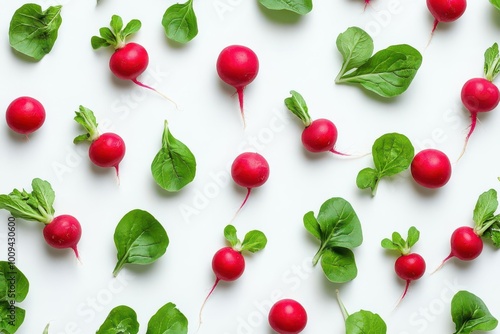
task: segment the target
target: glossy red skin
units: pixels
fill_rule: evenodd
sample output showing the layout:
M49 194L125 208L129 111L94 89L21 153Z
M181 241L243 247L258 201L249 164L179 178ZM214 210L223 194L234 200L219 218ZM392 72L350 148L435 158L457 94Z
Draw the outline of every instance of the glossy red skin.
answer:
M462 16L466 9L467 5L466 0L427 0L427 6L429 10L434 17L438 22L451 22L456 20Z
M432 149L425 149L416 154L411 163L411 173L414 180L419 184L424 187L433 189L442 187L451 179L452 169L450 161L446 154L438 150Z
M269 164L263 156L257 153L249 152L245 152L236 157L231 168L231 175L235 183L243 187L250 188L258 187L264 184L267 180L269 176Z
M225 247L216 252L213 258L212 263L212 268L217 278L217 279L225 281L233 281L239 278L243 274L245 267L245 261L243 255L239 252L230 247Z
M110 59L109 66L114 75L121 79L128 80L134 80L148 68L149 58L146 49L139 44L130 42L125 45L125 46L116 50L112 55Z
M289 299L284 299L275 303L270 310L268 318L269 323L273 330L281 334L296 334L302 332L306 326L307 322L307 314L303 306L295 300Z
M497 107L500 101L500 92L496 85L484 78L474 78L467 81L462 87L461 96L462 102L470 113L485 112L490 111Z
M241 88L251 83L257 76L259 69L259 62L257 56L254 51L247 47L239 45L231 45L222 50L218 57L216 65L218 75L224 82L236 88Z
M333 122L327 119L317 119L312 122L308 127L306 127L302 133L302 142L304 146L308 151L313 152L324 152L329 151L333 149L337 139L338 134L337 129Z
M58 249L71 248L75 249L76 253L76 246L79 241L81 237L82 230L80 224L76 218L70 215L61 215L56 217L48 224L44 227L43 232L44 237L47 243L51 246Z
M116 167L120 163L123 158L125 154L126 149L125 144L122 138L116 134L112 133L104 133L99 136L96 140L91 143L89 150L89 156L92 162L98 166L103 167Z
M395 271L399 277L406 281L411 281L416 280L422 277L425 272L426 268L426 264L424 259L419 254L413 253L408 254L400 256L395 263Z
M27 135L32 133L41 127L45 121L46 115L45 109L39 101L33 98L25 96L22 96L12 101L6 111L6 120L9 127L14 131L21 134Z
M472 260L476 258L481 254L483 247L483 242L480 236L475 233L474 229L470 227L464 226L456 229L453 233L451 237L451 254L461 260L468 261Z

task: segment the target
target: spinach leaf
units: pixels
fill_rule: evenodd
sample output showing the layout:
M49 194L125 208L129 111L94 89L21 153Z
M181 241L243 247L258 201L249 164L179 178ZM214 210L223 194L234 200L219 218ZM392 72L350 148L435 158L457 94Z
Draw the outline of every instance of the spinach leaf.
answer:
M25 310L16 306L12 300L11 302L5 301L0 301L0 333L5 334L12 334L16 333L19 328L23 323L25 318Z
M95 334L137 334L139 331L139 324L137 320L137 315L134 310L127 306L122 305L116 307L112 309L102 325Z
M456 332L453 334L468 334L477 331L490 331L496 328L498 324L498 322L496 318L492 316L487 307L481 299L475 295L467 291L462 290L455 294L451 302L451 313L453 321L456 326Z
M498 44L494 43L491 47L486 50L484 56L485 60L484 65L484 74L486 79L490 81L494 80L500 72L500 56ZM492 1L498 1L494 0Z
M188 321L186 317L177 309L175 304L171 303L167 303L167 304L160 308L155 315L153 315L149 321L146 334L188 334Z
M115 229L114 240L118 253L117 255L118 261L112 275L116 276L126 263L143 265L153 263L165 253L169 243L169 239L165 230L161 224L151 214L146 211L136 209L127 213L120 221Z
M41 7L37 4L27 3L16 10L11 20L9 30L9 42L12 48L21 53L37 61L41 60L43 57L51 51L56 41L58 34L58 30L62 22L61 12L62 6L52 6L43 11Z
M4 261L0 261L0 301L5 301L9 302L13 301L18 303L23 301L26 297L29 291L29 281L25 276L14 264Z
M181 4L175 4L169 7L164 14L162 21L163 26L167 37L170 39L180 43L186 43L192 40L198 33L197 17L196 16L193 7L193 0L189 0L185 3Z
M285 10L294 12L301 15L304 15L308 13L313 9L313 5L312 0L259 0L259 3L265 7L272 10Z

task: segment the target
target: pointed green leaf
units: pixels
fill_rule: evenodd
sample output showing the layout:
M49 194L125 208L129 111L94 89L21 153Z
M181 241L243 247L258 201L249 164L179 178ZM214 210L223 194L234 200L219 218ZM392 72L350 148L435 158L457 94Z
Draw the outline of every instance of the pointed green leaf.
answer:
M197 19L193 7L193 0L189 0L185 3L181 4L175 4L169 7L164 14L162 21L163 26L167 37L170 39L180 43L186 43L192 40L198 33Z
M160 308L154 316L149 320L146 334L188 334L188 321L186 317L177 309L175 304L171 303L168 303L161 308Z
M310 211L304 215L303 221L305 226L306 230L319 240L321 240L321 231L320 226L317 220L314 215L314 211Z
M292 96L285 99L284 102L287 108L302 121L305 127L308 127L312 121L310 116L308 112L308 108L306 103L302 95L297 92L293 90L289 92Z
M237 237L237 232L236 228L232 225L227 225L224 230L224 235L226 239L230 244L233 247L237 246L240 242L240 241Z
M481 299L475 295L467 291L459 291L454 296L451 303L451 312L453 321L456 326L456 330L455 334L468 334L477 331L490 331L496 328L498 324L497 318L493 317L487 307Z

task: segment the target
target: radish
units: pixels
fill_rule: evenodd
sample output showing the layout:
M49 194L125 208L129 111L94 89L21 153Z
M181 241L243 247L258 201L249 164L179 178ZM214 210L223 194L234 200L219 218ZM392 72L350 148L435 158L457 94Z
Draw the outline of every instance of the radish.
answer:
M446 154L438 150L432 149L425 149L416 154L411 163L411 173L414 180L420 185L427 188L439 188L445 185L449 180L451 176L452 170L450 161Z
M119 177L119 164L122 160L125 154L126 148L123 139L115 133L107 133L99 134L98 129L97 130L98 124L94 115L90 109L80 106L74 118L76 122L83 126L87 133L77 136L74 140L75 144L85 141L90 141L89 154L90 160L96 165L100 167L111 167L115 168L117 177Z
M46 113L42 104L37 100L31 97L25 96L17 98L11 102L6 111L6 120L9 127L17 133L27 135L32 133L42 126L46 117Z
M448 260L455 257L463 261L470 261L476 259L481 253L483 249L483 242L482 238L492 239L491 240L496 248L500 248L500 215L494 213L498 207L497 193L493 188L480 195L476 204L473 215L474 227L464 226L457 228L452 234L450 241L451 250L449 255L444 259L439 267L435 271L439 270Z
M245 125L244 108L244 101L243 92L246 86L252 82L257 76L259 69L259 62L257 56L254 51L247 47L239 45L231 45L222 50L218 57L216 65L217 72L222 81L234 87L238 96L241 114L244 125Z
M456 20L462 16L466 9L467 5L466 0L427 0L426 2L429 10L435 19L432 31L432 33L435 31L439 22L451 22Z
M199 326L201 326L202 320L202 311L207 301L221 280L228 282L234 281L239 278L243 274L245 267L245 260L242 254L243 251L254 253L264 249L267 243L267 238L261 231L253 230L246 234L243 241L240 241L237 236L237 232L235 227L231 225L227 225L224 230L224 235L226 239L230 244L230 247L224 247L217 251L213 257L212 262L212 269L216 277L215 282L204 301L200 310L199 317Z
M268 320L272 329L278 333L283 334L297 334L303 331L307 323L307 313L303 306L298 302L292 299L282 299L275 303L269 311Z
M234 161L231 168L231 175L235 183L243 187L247 188L247 193L245 198L235 215L236 216L246 203L250 195L252 189L263 185L267 180L269 176L269 164L263 156L257 153L250 152L246 152L237 156Z
M293 95L284 100L286 107L301 120L305 127L302 133L302 141L303 145L308 151L316 153L319 152L325 152L329 151L335 154L342 155L348 155L343 153L338 152L334 147L336 143L338 134L337 129L333 122L327 119L319 119L312 121L312 120L309 114L307 105L301 94L293 90L289 92Z
M461 99L463 104L470 114L471 122L470 129L466 137L463 149L459 157L459 160L465 152L469 139L476 126L478 113L491 111L497 107L500 101L500 93L498 88L493 82L500 71L500 56L497 42L493 46L487 49L484 56L484 78L474 78L467 81L463 86L461 92Z
M395 272L400 278L406 281L406 285L404 291L397 304L398 305L406 295L411 282L417 280L422 277L425 272L426 264L422 256L416 253L411 253L411 247L413 247L419 239L420 233L413 225L408 231L408 236L406 240L397 232L392 233L392 240L387 238L383 239L381 243L381 246L386 249L398 251L401 254L395 262Z
M111 29L104 27L99 30L101 36L93 36L91 39L91 44L94 50L104 47L112 46L115 50L110 58L109 65L111 72L117 77L124 80L130 80L137 85L155 92L171 102L177 107L174 101L157 90L139 81L137 78L140 75L146 70L149 63L149 57L147 51L142 45L135 43L126 43L126 38L140 29L142 24L139 20L135 19L131 20L124 28L121 16L113 15L110 23Z
M23 190L14 189L10 194L4 195L0 195L0 209L5 209L9 211L13 217L33 221L37 221L44 224L43 235L48 245L58 249L71 248L79 260L79 256L77 246L82 234L81 225L75 217L68 215L54 216L55 212L53 205L55 198L55 194L49 182L36 178L31 182L33 192L29 193Z

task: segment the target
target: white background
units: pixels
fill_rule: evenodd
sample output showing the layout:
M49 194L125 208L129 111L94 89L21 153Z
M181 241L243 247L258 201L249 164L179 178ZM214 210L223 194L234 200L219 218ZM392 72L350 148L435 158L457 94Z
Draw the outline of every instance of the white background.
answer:
M211 0L194 2L200 33L185 47L167 41L160 23L164 12L174 1L103 0L97 8L92 1L66 1L62 10L63 22L53 51L38 63L27 61L9 49L8 28L11 16L24 1L3 1L0 12L0 70L3 80L0 104L3 111L15 97L26 95L39 99L47 110L46 124L28 140L10 131L5 123L0 128L1 194L22 187L29 189L34 176L49 180L56 193L56 214L70 213L80 220L84 232L79 247L83 264L79 264L70 250L53 250L44 243L41 224L18 220L17 264L31 281L29 296L19 306L26 309L26 319L18 333L40 334L49 321L52 334L95 333L113 307L124 304L136 310L144 334L149 318L165 303L174 302L190 321L190 333L196 332L199 308L215 279L211 269L212 255L225 244L222 231L245 196L245 190L233 185L227 170L234 158L243 151L258 151L266 157L271 167L269 182L254 191L235 223L241 237L252 228L264 231L270 240L265 250L247 258L246 272L237 282L220 284L206 305L201 333L271 333L266 314L275 298L288 297L302 302L310 317L304 333L343 333L344 324L334 293L338 287L351 314L363 308L380 314L387 322L389 334L453 333L450 311L451 296L461 288L481 296L493 314L500 318L500 303L498 298L499 254L487 243L481 256L470 264L452 260L437 274L428 275L449 252L449 238L455 227L472 224L472 210L480 193L499 186L498 112L480 116L480 123L471 138L467 152L453 170L451 181L443 188L432 192L415 185L408 172L381 182L375 199L354 185L358 171L373 164L370 156L351 160L328 154L307 154L300 143L302 124L284 108L283 100L291 89L301 92L308 103L312 118L329 118L339 127L338 151L368 153L374 140L388 131L407 134L418 151L424 147L441 148L454 162L460 152L470 119L460 102L460 90L465 80L482 75L484 50L499 40L500 14L486 0L471 2L462 18L452 24L440 24L429 47L425 49L434 20L421 0L373 0L373 6L364 11L362 0L314 1L315 9L303 18L262 9L255 0ZM336 36L350 26L359 26L372 34L376 50L398 43L410 43L424 54L423 64L409 90L397 99L385 100L354 86L333 84L342 60L335 46ZM341 285L331 284L318 267L313 269L309 261L320 245L303 229L302 216L332 197L343 197L353 205L363 225L364 242L355 252L359 273L354 281ZM149 70L139 78L169 95L181 106L179 111L158 95L114 78L107 65L112 49L93 51L89 41L101 26L107 26L112 14L120 14L126 22L133 18L141 19L144 27L130 39L146 47L150 56ZM171 241L165 256L151 266L126 266L115 280L111 274L117 259L112 235L116 225L126 212L136 208L148 210L165 226ZM164 118L169 120L173 134L193 150L199 167L194 182L177 194L167 194L154 184L149 166L160 146ZM82 131L72 118L80 103L94 111L104 130L113 130L124 138L128 149L121 166L121 184L117 186L113 170L93 167L88 159L86 143L75 147L71 140ZM220 82L214 66L221 49L233 43L251 47L260 59L260 74L245 92L247 127L244 131L233 89ZM403 291L404 282L397 278L392 267L397 256L380 248L380 241L396 230L404 234L412 224L421 231L421 241L413 248L427 260L428 272L420 281L411 284L407 297L393 313L393 307ZM0 259L7 259L7 211L1 213ZM57 2L41 1L43 8Z

